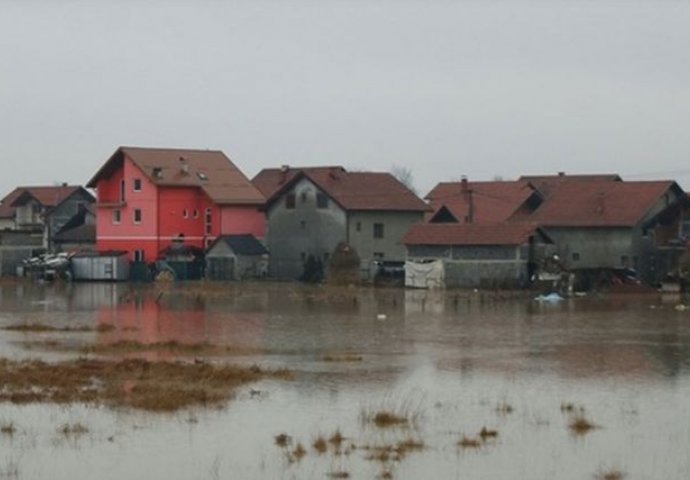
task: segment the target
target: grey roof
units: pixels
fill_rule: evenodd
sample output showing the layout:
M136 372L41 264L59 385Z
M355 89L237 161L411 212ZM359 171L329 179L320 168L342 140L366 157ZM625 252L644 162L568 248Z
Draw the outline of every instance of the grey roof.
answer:
M87 243L96 243L96 229L95 225L89 225L83 224L76 227L62 230L54 236L54 241L62 243L72 242Z
M268 254L268 251L262 243L258 241L254 235L248 234L236 234L232 235L223 235L217 238L213 245L208 248L211 250L215 244L220 241L224 241L236 254L243 255L259 255Z

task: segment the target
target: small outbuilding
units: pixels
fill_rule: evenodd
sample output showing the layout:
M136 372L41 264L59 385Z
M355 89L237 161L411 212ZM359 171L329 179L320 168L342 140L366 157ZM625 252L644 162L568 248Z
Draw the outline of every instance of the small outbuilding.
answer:
M71 259L71 267L72 275L74 280L90 281L125 281L129 279L129 263L126 251L115 251L93 252L84 252L76 253Z
M518 223L483 224L417 224L411 228L403 239L408 251L406 265L406 286L426 288L433 287L466 287L515 288L529 285L546 253L546 247L553 242L540 228L532 224Z
M268 251L265 247L254 235L248 234L221 235L208 247L206 254L206 266L207 278L211 280L242 280L265 277L268 267Z

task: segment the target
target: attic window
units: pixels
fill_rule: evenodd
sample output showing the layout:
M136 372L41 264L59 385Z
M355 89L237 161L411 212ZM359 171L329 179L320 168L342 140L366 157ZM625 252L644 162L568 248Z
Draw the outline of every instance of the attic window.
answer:
M162 168L160 167L154 167L153 170L153 176L157 179L161 179L162 177Z
M201 181L207 181L208 179L208 175L204 172L199 171L198 170L197 175Z
M328 208L328 196L320 192L318 192L316 197L317 203L317 208L321 209L325 209Z

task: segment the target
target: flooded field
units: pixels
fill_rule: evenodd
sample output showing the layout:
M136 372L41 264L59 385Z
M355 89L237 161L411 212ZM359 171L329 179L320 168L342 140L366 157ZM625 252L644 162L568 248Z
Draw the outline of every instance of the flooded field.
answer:
M439 293L401 290L312 287L288 284L189 284L182 286L143 286L101 284L37 285L0 283L0 380L0 479L270 479L422 479L688 479L690 468L690 311L677 307L683 299L633 296L576 298L549 305L506 293ZM158 396L138 400L142 391Z

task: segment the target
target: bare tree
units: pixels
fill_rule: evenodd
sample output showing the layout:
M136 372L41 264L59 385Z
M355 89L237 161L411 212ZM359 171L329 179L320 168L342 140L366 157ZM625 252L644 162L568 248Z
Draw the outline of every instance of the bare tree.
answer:
M393 165L391 168L391 174L399 181L415 194L417 194L417 190L414 186L414 178L411 169L403 166L397 165Z

